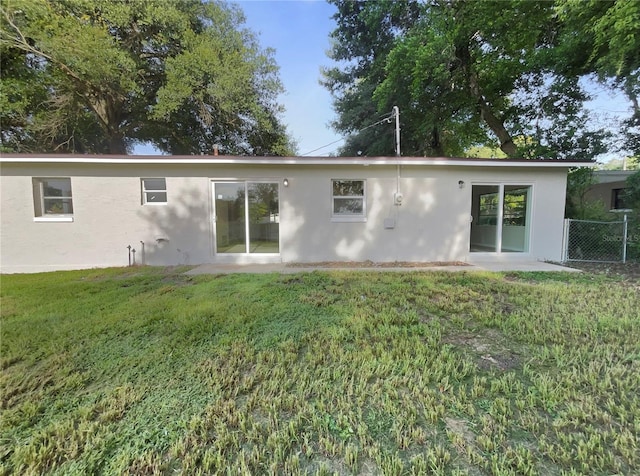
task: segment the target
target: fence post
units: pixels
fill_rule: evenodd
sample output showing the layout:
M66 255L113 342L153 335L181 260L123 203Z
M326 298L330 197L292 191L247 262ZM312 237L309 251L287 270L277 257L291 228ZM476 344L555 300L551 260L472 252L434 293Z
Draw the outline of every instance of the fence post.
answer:
M628 228L628 224L627 215L625 212L623 220L623 256L622 263L626 263L627 248Z
M568 239L570 224L571 219L564 219L563 234L562 247L561 258L561 262L565 263L568 258L568 245L569 241Z

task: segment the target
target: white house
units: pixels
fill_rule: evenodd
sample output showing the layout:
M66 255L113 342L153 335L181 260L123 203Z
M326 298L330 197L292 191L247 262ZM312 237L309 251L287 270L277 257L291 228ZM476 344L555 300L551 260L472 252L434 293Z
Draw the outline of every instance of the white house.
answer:
M227 262L416 261L468 261L475 258L504 259L560 260L567 169L585 162L542 160L425 158L414 157L332 158L198 156L1 155L1 188L0 271L10 273L127 265L132 254L138 264L163 265Z

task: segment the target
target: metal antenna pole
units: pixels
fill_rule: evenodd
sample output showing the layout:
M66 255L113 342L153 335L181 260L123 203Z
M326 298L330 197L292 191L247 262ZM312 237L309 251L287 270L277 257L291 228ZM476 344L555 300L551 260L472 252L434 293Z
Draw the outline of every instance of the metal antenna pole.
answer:
M399 157L401 156L400 139L400 133L399 114L399 110L398 106L393 106L393 113L395 117L395 125L396 147L396 156Z

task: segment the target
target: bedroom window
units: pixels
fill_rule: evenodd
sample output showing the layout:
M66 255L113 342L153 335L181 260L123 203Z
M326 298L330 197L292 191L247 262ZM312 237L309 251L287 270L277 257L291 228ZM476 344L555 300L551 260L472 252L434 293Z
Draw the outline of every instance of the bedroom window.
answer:
M33 178L33 186L35 221L73 221L73 204L71 182L71 178Z
M167 197L166 178L141 178L142 190L142 204L155 205L167 204Z
M366 184L365 180L338 179L332 179L332 219L335 221L364 221L366 218Z

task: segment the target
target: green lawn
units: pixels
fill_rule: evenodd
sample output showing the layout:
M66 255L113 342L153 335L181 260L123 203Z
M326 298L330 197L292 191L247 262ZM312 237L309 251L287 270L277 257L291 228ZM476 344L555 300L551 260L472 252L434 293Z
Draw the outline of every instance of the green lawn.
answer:
M3 276L1 283L1 355L0 474L442 474L640 474L640 286L586 274L562 274L320 272L280 275L183 276L180 269L132 268Z

